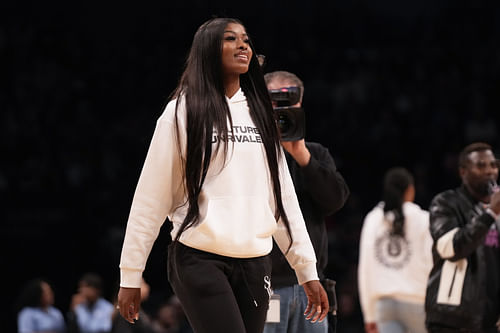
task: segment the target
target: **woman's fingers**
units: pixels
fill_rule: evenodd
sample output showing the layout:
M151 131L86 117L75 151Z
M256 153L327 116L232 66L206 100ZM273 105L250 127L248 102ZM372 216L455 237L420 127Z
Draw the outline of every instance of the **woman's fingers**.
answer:
M124 319L133 324L136 319L137 321L139 317L140 299L140 288L120 288L118 295L118 304L117 308Z
M306 319L314 323L319 320L321 322L324 320L328 313L329 307L328 301L326 293L321 285L318 281L308 281L303 286L305 291L308 298L308 304L304 313L306 315Z

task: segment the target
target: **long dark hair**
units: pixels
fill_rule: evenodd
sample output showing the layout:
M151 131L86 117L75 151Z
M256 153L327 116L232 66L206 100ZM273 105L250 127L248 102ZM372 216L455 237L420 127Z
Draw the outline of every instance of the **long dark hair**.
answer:
M402 209L405 191L407 190L409 186L415 183L411 174L407 169L400 167L388 169L385 175L383 187L384 215L387 217L389 213L392 213L394 217L390 234L397 236L405 237L404 226L405 218Z
M224 135L232 130L232 121L228 105L226 101L222 69L222 53L224 29L231 23L243 25L239 20L231 18L214 18L202 24L195 34L183 74L173 96L178 102L181 96L185 100L187 131L186 154L184 164L184 183L187 194L187 214L174 240L178 241L182 232L188 228L198 223L200 215L198 200L212 157L212 139L213 131ZM251 117L259 131L264 145L273 187L276 210L275 215L276 221L281 217L287 229L291 242L292 238L289 222L282 203L278 164L280 147L279 134L271 102L260 66L251 40L250 45L253 51L248 71L240 76L240 86L247 99ZM228 139L222 142L224 161L227 157L228 147ZM179 136L177 104L176 111L177 141L180 142ZM218 140L215 149L215 154L219 151L222 140ZM227 124L229 118L231 129Z

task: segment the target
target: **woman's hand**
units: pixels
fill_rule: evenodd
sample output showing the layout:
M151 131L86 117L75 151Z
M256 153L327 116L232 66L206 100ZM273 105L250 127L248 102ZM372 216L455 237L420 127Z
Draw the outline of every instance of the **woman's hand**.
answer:
M317 280L313 280L302 284L308 299L308 304L304 314L307 320L311 319L312 324L317 321L322 322L328 314L329 309L329 305L327 295L321 283Z
M120 287L118 295L118 303L117 308L124 319L133 324L135 320L139 320L139 313L140 305L141 301L140 288L128 288Z
M365 332L368 333L378 333L378 329L376 324L375 322L371 322L369 323L365 323Z

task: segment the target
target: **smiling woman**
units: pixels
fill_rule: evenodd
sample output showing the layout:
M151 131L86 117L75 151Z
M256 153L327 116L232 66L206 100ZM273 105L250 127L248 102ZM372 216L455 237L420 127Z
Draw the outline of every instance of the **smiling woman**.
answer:
M224 80L226 88L226 95L231 98L239 88L239 75L247 72L253 52L249 44L249 38L244 28L241 24L233 23L229 23L224 31L224 37L222 55L222 67L224 76Z
M270 284L271 268L270 254L274 238L305 289L309 303L305 311L307 318L314 322L325 318L328 308L327 296L318 279L314 250L309 238L279 140L278 130L263 74L252 44L242 23L235 19L217 17L201 25L195 34L185 69L178 86L157 124L137 187L130 212L120 265L121 279L118 301L121 315L131 323L138 318L141 276L153 244L166 217L173 225L171 234L173 241L169 248L168 267L169 282L180 301L195 332L262 332L269 303L270 291L264 287Z

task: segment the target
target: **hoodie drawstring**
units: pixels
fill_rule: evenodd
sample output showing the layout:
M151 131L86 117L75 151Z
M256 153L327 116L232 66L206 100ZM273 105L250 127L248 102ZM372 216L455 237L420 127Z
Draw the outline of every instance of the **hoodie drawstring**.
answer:
M246 272L241 262L242 261L239 261L239 265L242 273L243 279L243 280L251 298L252 298L253 302L255 305L255 307L258 307L258 304L252 292L250 287L249 286L246 274Z

